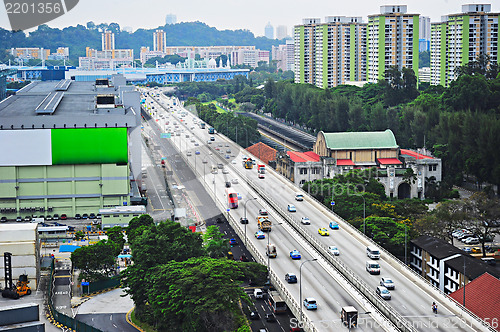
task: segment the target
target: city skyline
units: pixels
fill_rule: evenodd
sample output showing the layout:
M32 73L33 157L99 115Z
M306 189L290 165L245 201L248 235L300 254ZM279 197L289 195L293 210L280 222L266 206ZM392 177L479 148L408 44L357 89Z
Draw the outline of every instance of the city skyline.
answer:
M219 30L231 30L244 29L249 30L256 36L264 36L264 28L269 21L274 26L285 25L290 32L294 26L301 24L303 18L319 18L323 21L325 16L361 16L366 23L367 16L380 13L380 5L408 5L408 12L430 17L432 23L440 20L441 16L461 12L461 7L465 4L488 3L492 5L492 12L500 12L500 3L493 1L425 0L421 1L413 0L404 1L360 0L335 4L325 0L318 0L306 7L293 7L283 0L268 2L257 0L250 6L245 6L241 3L223 0L217 0L210 2L196 0L175 3L160 9L163 3L157 0L145 0L141 2L143 6L138 7L136 2L131 0L111 0L105 1L88 0L79 2L77 6L66 14L54 20L47 23L50 27L59 28L80 24L84 25L89 21L96 23L118 23L122 28L128 26L132 27L134 31L140 28L152 29L165 25L165 18L167 14L175 14L178 22L187 22L200 21ZM11 29L5 10L0 10L0 28Z

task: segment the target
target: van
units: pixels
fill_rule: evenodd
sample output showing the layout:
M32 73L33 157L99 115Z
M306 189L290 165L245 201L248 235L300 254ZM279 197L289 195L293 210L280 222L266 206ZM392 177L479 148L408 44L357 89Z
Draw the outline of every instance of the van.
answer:
M303 201L304 199L304 197L302 193L298 192L295 195L295 200L298 201Z
M263 293L262 289L254 289L254 297L257 299L263 299L264 297L264 293Z
M367 271L371 274L380 274L380 267L379 263L378 263L374 261L367 261L366 264L366 271Z
M371 259L379 259L380 257L380 253L379 249L373 246L368 246L366 249L367 256Z

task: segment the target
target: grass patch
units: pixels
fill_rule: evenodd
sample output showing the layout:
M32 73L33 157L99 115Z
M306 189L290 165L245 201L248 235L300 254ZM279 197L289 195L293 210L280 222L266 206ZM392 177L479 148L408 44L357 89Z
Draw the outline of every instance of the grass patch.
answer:
M218 106L217 105L215 99L214 101L201 103L204 105L213 104L216 106L216 111L219 113L226 113L226 111Z
M137 318L135 316L135 308L131 313L131 321L136 325L141 328L144 332L157 332L157 330L152 326L146 323L142 322Z

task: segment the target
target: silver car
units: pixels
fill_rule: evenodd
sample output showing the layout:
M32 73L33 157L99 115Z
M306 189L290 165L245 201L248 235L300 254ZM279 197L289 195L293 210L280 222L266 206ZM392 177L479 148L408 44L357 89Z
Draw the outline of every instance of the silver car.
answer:
M329 246L328 249L330 252L331 253L336 256L340 255L340 253L339 249L335 246Z
M380 281L380 286L383 286L387 288L388 289L394 290L395 288L395 284L391 278L389 277L382 277Z
M391 299L391 295L389 291L386 287L382 286L377 286L376 291L377 294L385 300L389 300Z

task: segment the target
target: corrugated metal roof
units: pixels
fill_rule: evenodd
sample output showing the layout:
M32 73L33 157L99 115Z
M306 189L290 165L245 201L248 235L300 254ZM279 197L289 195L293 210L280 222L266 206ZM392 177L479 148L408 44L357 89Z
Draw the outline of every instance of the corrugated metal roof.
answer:
M391 165L402 164L402 163L399 159L395 158L377 158L378 162L383 165Z
M327 133L322 132L325 138L326 144L328 149L335 150L366 149L376 149L385 148L394 149L398 148L394 134L390 129L388 129L382 132L349 132Z

